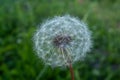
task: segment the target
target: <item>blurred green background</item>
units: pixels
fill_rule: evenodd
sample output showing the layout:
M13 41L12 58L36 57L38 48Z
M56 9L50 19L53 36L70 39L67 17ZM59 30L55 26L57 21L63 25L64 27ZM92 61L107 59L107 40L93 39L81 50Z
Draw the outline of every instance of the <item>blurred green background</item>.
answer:
M36 80L41 72L43 72L41 77L40 76L39 80L70 80L70 76L69 69L64 70L59 68L53 69L50 67L48 67L43 73L44 68L44 64L40 61L42 60L38 59L33 50L33 46L32 37L36 29L38 24L39 24L46 19L58 15L70 14L70 15L78 17L82 20L88 23L90 30L92 31L93 47L92 51L88 54L84 61L79 62L74 65L73 65L75 76L75 80L120 80L120 0L0 0L0 80Z

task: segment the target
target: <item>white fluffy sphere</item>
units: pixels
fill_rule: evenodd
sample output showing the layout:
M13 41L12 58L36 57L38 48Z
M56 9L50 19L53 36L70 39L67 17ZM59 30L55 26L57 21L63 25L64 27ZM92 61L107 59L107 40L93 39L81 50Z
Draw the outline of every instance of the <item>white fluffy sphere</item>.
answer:
M43 62L47 65L49 65L54 67L63 66L67 66L68 64L69 59L72 64L74 63L74 62L82 60L86 55L87 52L90 51L91 45L91 33L88 29L87 25L81 21L74 17L69 16L71 15L66 15L64 16L57 16L52 19L46 21L40 25L38 30L35 33L33 39L34 37L34 47L37 54L39 58L41 58Z

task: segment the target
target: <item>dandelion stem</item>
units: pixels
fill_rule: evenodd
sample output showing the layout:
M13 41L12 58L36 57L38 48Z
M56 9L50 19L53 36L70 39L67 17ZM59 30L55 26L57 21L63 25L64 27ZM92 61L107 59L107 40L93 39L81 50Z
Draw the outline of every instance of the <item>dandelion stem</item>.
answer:
M71 62L71 56L67 55L71 53L70 52L67 48L63 50L65 51L63 52L66 52L68 59L67 57L67 61L69 65L70 72L71 76L71 80L74 80L74 72Z
M69 66L71 76L71 80L74 80L74 74L71 62Z

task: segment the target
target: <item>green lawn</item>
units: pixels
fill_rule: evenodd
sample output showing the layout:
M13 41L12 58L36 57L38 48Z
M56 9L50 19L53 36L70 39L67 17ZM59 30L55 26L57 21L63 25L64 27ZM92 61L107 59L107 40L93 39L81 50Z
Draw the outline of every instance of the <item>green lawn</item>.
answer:
M75 76L75 80L119 80L120 78L120 0L0 0L0 80L36 80L40 72L42 72L45 66L42 62L35 54L33 47L32 37L36 29L38 24L39 24L46 19L51 18L54 16L59 15L69 14L73 16L75 16L79 18L88 24L89 27L92 32L93 47L91 51L87 56L85 60L77 63L74 66L73 64ZM59 69L61 68L52 69L51 67L47 67L47 68L39 80L70 80L70 76L69 69Z

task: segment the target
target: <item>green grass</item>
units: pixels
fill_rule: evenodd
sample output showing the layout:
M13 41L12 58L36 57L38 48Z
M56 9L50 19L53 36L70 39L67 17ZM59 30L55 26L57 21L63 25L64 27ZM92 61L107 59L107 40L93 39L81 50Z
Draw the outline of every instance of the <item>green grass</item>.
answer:
M37 57L34 52L33 49L32 37L37 26L39 24L46 19L57 15L61 15L68 14L78 17L87 23L89 27L92 32L93 43L93 47L92 51L88 54L85 60L86 61L79 62L74 65L75 79L78 80L119 80L120 78L120 24L120 0L1 0L0 3L0 80L36 80L36 79L45 66L44 65ZM54 69L48 67L46 71L43 74L43 75L40 80L70 80L70 75L69 70L61 70L60 68Z

